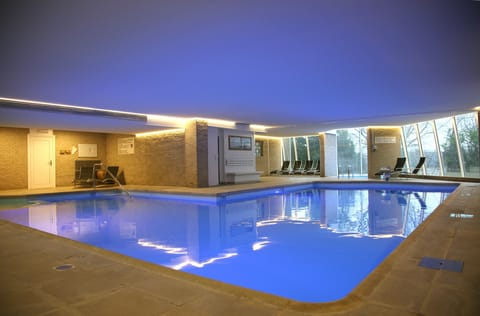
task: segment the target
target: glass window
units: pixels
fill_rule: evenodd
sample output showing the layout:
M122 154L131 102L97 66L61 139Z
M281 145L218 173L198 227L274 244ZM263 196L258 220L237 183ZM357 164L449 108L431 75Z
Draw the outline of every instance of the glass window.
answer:
M407 157L406 149L404 144L406 143L405 140L405 135L403 131L403 126L401 130L401 134L400 151L400 155L403 157Z
M357 128L356 131L358 138L357 137L359 148L359 160L360 158L359 166L360 170L357 172L361 175L365 175L365 177L368 173L368 154L367 133L367 129L365 128Z
M443 170L445 176L461 176L460 165L458 154L457 144L456 139L454 134L452 117L445 118L436 120L435 121L440 146L440 150L443 162Z
M293 161L296 159L295 156L295 151L294 142L295 138L291 137L287 137L289 138L283 138L283 152L282 150L283 157L283 161L291 161L291 165L293 165Z
M296 147L296 156L295 160L304 160L304 161L308 159L306 137L295 137L294 139Z
M283 138L282 141L282 160L285 161L290 161L292 160L291 155L291 138Z
M480 177L479 138L477 112L465 114L452 117L402 126L402 136L401 151L403 156L407 157L407 165L412 171L422 155L426 157L425 170L427 175L462 176L462 168L466 177ZM368 170L367 130L363 128L354 128L352 129L337 130L337 156L339 175L345 175L349 173L353 175L366 175ZM310 136L283 138L283 160L290 160L293 164L294 160L320 160L320 144L318 135ZM455 134L454 123L456 122L458 136ZM457 136L460 143L457 145ZM460 158L459 152L460 145Z
M339 175L343 175L351 172L352 164L355 164L356 155L355 150L355 145L349 134L348 130L337 130L337 154Z
M350 173L354 175L365 175L368 173L367 146L367 133L365 128L356 128L352 129L337 130L337 153L339 174L342 175Z
M320 145L319 136L317 135L315 136L307 136L295 137L283 138L283 149L282 153L283 157L283 160L287 160L291 161L291 166L295 160L320 160Z
M469 114L459 115L455 117L457 125L457 129L459 141L461 145L461 151L463 160L465 176L468 177L479 177L480 175L479 143L478 132L478 126L476 121L476 117L475 113L467 113Z
M319 160L320 158L320 148L319 137L318 135L316 136L308 136L308 143L310 156L309 159L312 160Z
M407 164L411 170L414 168L419 160L420 156L421 156L420 151L417 135L415 124L407 125L402 127L402 131L404 135L406 146L406 150Z
M262 141L257 141L259 140L255 141L255 148L256 156L258 157L262 157L263 155L263 148L264 142Z
M435 139L433 127L431 121L424 122L418 123L418 127L419 131L420 141L422 145L423 153L426 158L424 165L426 169L426 174L431 175L441 175L440 170L440 162L438 158L438 150ZM410 167L413 168L416 166L411 164ZM418 173L421 174L422 170Z

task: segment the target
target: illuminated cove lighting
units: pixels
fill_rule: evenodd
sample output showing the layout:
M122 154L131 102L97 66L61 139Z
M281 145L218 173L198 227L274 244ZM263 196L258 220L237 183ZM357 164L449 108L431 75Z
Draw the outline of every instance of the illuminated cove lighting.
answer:
M369 126L366 128L375 129L396 129L401 127L399 126L394 126L396 125L389 126L385 125L381 126L383 125L379 125L377 126Z
M201 121L206 121L208 125L209 126L225 128L235 128L236 124L236 122L232 121L218 119L204 118L196 117L191 119Z
M250 130L254 131L255 132L266 133L268 128L270 127L262 125L254 124L250 124L249 126Z
M256 135L256 138L261 139L259 140L263 139L270 140L268 139L275 140L282 140L282 137L272 136L260 135ZM274 193L276 193L277 194L281 192L279 191L278 191Z
M232 129L240 129L243 127L248 130L261 133L265 133L267 129L272 127L256 124L240 123L233 121L219 119L195 117L191 118L184 118L180 117L141 113L113 110L99 108L71 105L60 103L56 103L22 99L0 97L0 105L17 109L34 110L57 112L63 112L75 114L83 114L116 118L139 121L145 122L146 126L157 126L178 129L184 129L187 121L191 120L206 121L208 126ZM140 133L136 136L146 136L150 133ZM163 131L153 132L154 133L164 132Z
M138 113L105 109L81 106L70 105L64 104L38 101L21 99L0 97L0 103L5 106L9 106L15 108L21 108L29 110L41 110L46 111L67 112L77 114L86 114L102 116L115 117L137 120L145 121L147 117L145 114Z
M145 137L159 136L167 134L178 133L183 133L185 130L182 128L178 128L180 129L170 129L147 132L137 133L136 132L135 136L140 138Z
M183 128L185 127L186 119L177 117L159 115L147 114L147 120L146 125L157 126L168 127Z

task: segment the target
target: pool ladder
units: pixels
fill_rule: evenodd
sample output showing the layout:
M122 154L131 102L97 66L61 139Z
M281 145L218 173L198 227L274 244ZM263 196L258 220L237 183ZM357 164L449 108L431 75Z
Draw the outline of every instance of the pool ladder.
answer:
M129 192L129 191L124 188L124 187L117 178L116 176L111 173L108 169L109 168L105 168L103 163L97 163L99 164L94 164L94 169L93 167L94 173L98 170L105 170L120 188L123 193L124 191L129 198L131 198L132 197ZM95 178L94 176L93 187L96 188L96 183Z

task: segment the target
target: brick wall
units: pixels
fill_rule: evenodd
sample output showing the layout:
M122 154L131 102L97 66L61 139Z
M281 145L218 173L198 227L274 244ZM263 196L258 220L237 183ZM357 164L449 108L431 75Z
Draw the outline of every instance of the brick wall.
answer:
M185 162L184 168L185 172L184 176L185 182L185 186L192 187L204 187L208 186L208 124L204 121L191 120L186 124L185 133L185 146L184 144Z
M124 181L125 184L142 185L164 185L185 186L185 133L182 131L170 131L163 133L155 134L150 136L138 137L134 139L134 154L119 154L118 149L118 142L119 138L134 137L131 135L109 134L106 139L107 165L119 165L119 179Z
M72 181L75 176L75 160L101 160L102 162L106 162L107 155L106 154L106 134L85 132L61 131L54 130L55 137L56 165L56 186L67 186L72 185ZM97 157L87 158L78 158L78 151L73 154L60 154L66 150L71 150L74 145L77 149L79 144L97 144Z
M208 126L207 122L201 121L197 122L196 131L197 135L196 139L197 167L196 171L198 178L198 187L208 187L208 176L209 178L208 161L209 158L208 153Z
M30 130L23 128L14 128L0 127L0 190L17 189L25 189L28 185L28 177L27 172L28 168L27 147L27 135Z
M135 138L135 153L131 155L119 155L118 150L118 138L135 137L131 135L110 134L64 131L54 131L55 138L56 166L56 186L70 186L75 175L75 159L99 159L107 165L118 165L120 169L120 175L127 184L164 185L173 185L182 186L186 185L185 176L185 134L182 130L163 133L154 136ZM0 190L15 189L26 189L28 185L28 170L27 137L30 129L0 127L0 172ZM78 158L78 152L73 154L69 153L74 145L77 149L79 144L97 144L97 158ZM201 138L206 141L208 133L201 133L206 135ZM208 179L208 169L204 168L207 175L203 178ZM207 150L205 145L201 150Z
M75 159L99 159L107 165L118 165L120 169L120 180L127 184L148 185L169 185L199 187L208 186L208 126L206 122L198 121L192 121L185 131L172 131L145 137L136 137L134 142L134 154L118 154L118 138L135 137L130 135L93 133L87 132L59 131L55 129L56 175L56 186L70 186L75 175ZM0 127L0 136L2 140L0 144L0 190L13 189L26 189L28 185L28 175L27 136L30 129ZM265 154L257 162L257 170L263 170L266 174L271 170L281 168L281 139L268 139L264 146ZM78 158L78 152L73 154L69 153L75 145L78 149L78 144L97 144L97 158Z

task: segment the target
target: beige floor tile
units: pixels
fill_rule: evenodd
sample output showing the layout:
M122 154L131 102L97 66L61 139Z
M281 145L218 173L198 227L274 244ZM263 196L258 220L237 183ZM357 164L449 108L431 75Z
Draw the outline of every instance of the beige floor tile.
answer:
M6 291L3 289L0 293L0 315L40 315L53 310L58 307L55 303L45 300L43 296L38 294L35 290L29 289L24 290L16 288L11 291ZM5 287L4 283L1 287Z
M149 294L133 289L123 288L98 298L94 298L83 304L76 304L75 307L84 315L101 315L105 316L132 315L143 315L147 316L152 315L163 315L170 310L174 309L174 305L170 304L169 302L160 300Z
M383 280L380 283L375 289L373 293L368 297L368 301L373 302L376 304L389 305L396 309L404 309L407 311L419 311L425 298L429 291L430 284L425 282L416 282L418 280L398 278L389 275Z
M471 316L479 315L480 309L479 292L474 293L461 291L455 288L451 288L440 286L436 286L431 289L431 292L426 300L425 305L421 308L421 313L425 315L448 316L454 315Z
M217 287L209 283L196 283L190 278L184 278L148 264L83 245L0 221L0 315L130 315L354 315L477 315L479 310L480 284L480 184L462 184L459 191L455 193L398 249L345 300L325 305L321 308L306 304L289 304L259 296L242 295L242 291L234 291L229 287ZM311 177L279 177L263 178L261 183L196 189L171 187L128 187L128 189L144 189L167 192L204 194L209 195L234 191L311 182ZM417 266L423 256L430 256L465 261L464 269L461 273L427 269ZM475 215L471 220L449 218L450 213L457 211L469 212ZM54 271L53 266L71 262L76 268L66 271ZM14 191L0 192L1 197L45 192ZM60 188L56 192L67 192L72 188ZM336 182L337 178L321 180ZM0 203L1 210L5 203Z

